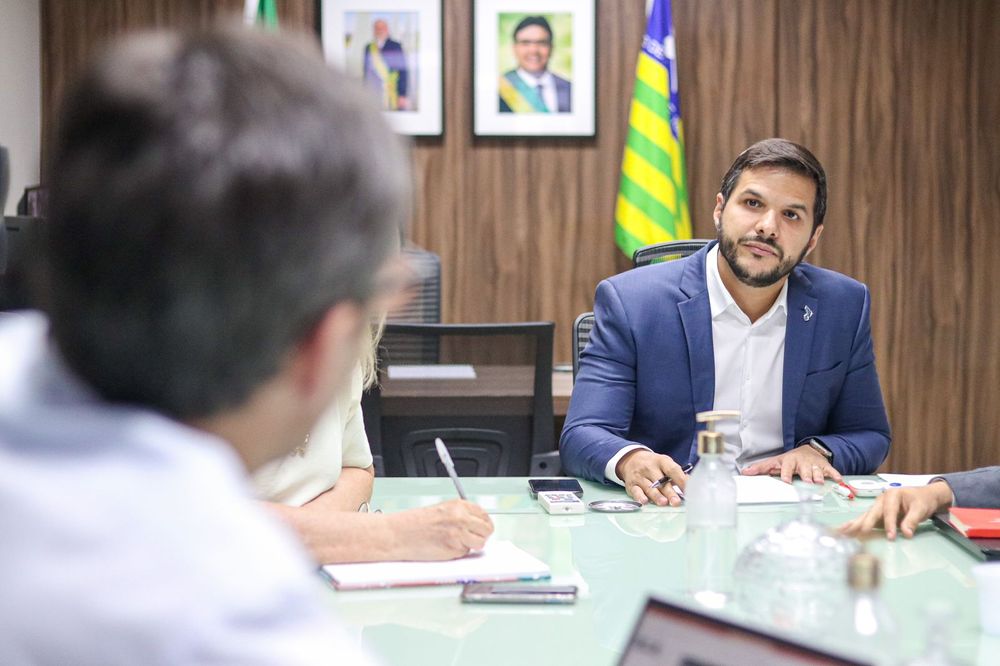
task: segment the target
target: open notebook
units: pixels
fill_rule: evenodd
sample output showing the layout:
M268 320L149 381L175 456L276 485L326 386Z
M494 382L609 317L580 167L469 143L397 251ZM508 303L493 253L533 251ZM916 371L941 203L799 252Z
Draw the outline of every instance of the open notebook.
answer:
M756 504L795 503L799 502L797 490L791 485L784 482L779 478L770 476L736 476L737 494L737 504ZM810 498L814 501L822 500L823 486L817 486L817 493Z
M542 579L550 577L550 569L546 564L509 542L490 540L482 551L459 559L436 562L407 562L403 561L326 565L320 570L338 590L367 589L408 586L438 585Z

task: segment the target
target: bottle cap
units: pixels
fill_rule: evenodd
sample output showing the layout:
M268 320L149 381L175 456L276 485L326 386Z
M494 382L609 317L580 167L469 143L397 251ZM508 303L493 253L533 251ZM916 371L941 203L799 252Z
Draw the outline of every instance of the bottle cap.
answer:
M880 582L880 567L878 557L866 552L860 552L851 557L848 567L848 585L850 589L857 591L864 591L878 589Z
M696 415L696 421L706 423L706 430L698 432L698 456L709 455L720 455L724 453L724 439L722 434L714 430L716 421L726 419L740 419L740 411L730 410L716 410L712 411L701 412Z

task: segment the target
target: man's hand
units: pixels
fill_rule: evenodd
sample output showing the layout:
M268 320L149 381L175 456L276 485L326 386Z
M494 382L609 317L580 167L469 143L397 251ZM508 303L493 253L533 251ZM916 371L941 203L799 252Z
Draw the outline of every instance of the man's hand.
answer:
M919 523L930 517L935 513L951 506L953 499L952 490L946 482L941 481L917 488L891 488L878 497L872 507L862 516L846 523L839 528L841 532L849 536L860 536L869 533L875 528L884 527L888 539L895 540L898 528L907 538L912 538Z
M830 478L837 482L842 481L842 476L828 461L825 457L810 446L800 446L792 450L776 456L762 460L743 469L741 473L748 476L759 475L779 475L784 482L791 483L793 475L798 475L802 480L820 484L824 483L824 478Z
M660 506L679 506L682 501L673 488L674 484L683 490L687 477L680 466L668 456L654 453L645 449L636 449L626 454L617 464L615 472L624 483L627 493L634 499L642 504L651 501ZM657 489L651 486L665 476L669 476L669 481L664 483Z
M488 515L479 505L463 500L452 500L436 505L386 515L394 538L393 559L428 561L453 559L467 555L472 550L483 548L494 527Z

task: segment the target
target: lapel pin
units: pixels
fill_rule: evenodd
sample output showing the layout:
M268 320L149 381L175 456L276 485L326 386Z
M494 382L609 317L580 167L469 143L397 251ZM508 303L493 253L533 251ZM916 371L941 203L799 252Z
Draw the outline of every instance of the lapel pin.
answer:
M803 321L808 322L813 317L814 313L809 306L804 306Z

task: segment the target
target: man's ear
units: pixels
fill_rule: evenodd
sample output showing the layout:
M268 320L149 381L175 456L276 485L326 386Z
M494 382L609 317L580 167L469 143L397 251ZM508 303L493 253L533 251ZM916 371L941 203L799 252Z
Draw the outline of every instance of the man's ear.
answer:
M309 334L295 347L291 364L291 377L296 391L306 400L317 398L323 401L330 400L342 383L347 381L350 372L358 361L361 342L361 327L367 324L363 309L353 302L342 302L327 310Z
M812 252L818 243L818 241L824 229L824 225L820 224L814 229L813 234L808 243L807 246L805 257L812 253Z
M717 193L716 201L716 205L713 212L714 225L717 233L721 231L721 216L725 205L725 201L721 193Z

